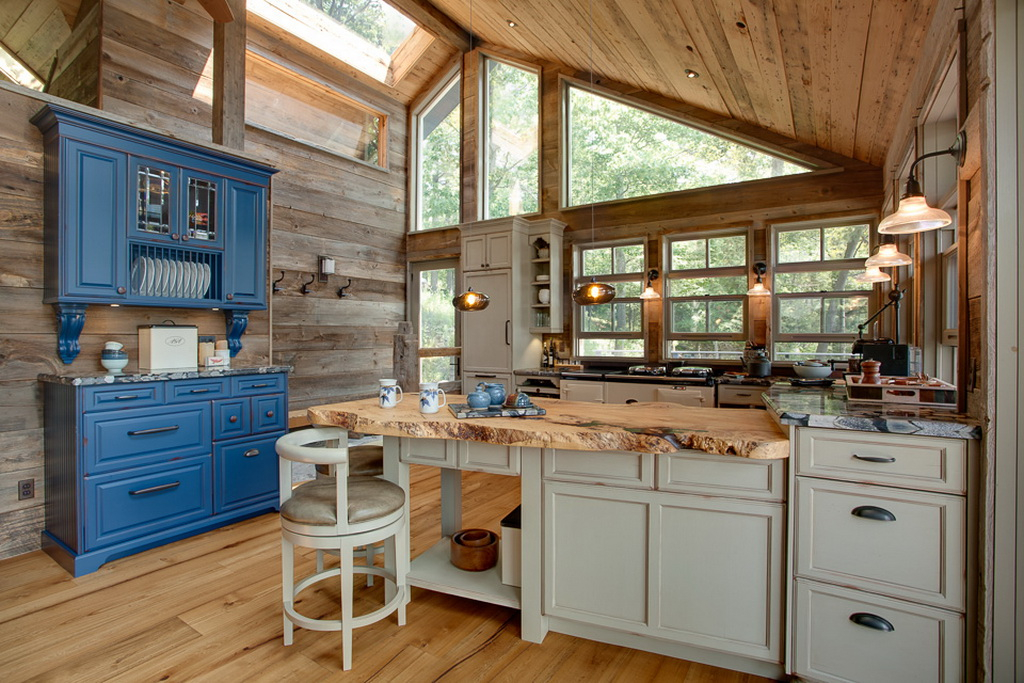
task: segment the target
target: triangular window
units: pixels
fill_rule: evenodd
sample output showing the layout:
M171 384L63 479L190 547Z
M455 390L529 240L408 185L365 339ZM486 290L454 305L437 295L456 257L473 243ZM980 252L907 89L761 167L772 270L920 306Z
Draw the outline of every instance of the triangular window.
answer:
M677 121L568 84L568 182L567 205L574 206L809 172L812 168Z

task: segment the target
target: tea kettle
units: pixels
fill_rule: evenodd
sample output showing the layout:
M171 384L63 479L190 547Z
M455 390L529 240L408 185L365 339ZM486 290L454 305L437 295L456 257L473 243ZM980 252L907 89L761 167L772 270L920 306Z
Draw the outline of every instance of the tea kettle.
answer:
M766 377L770 375L771 371L771 364L767 356L767 351L762 348L749 348L744 351L743 364L749 377Z

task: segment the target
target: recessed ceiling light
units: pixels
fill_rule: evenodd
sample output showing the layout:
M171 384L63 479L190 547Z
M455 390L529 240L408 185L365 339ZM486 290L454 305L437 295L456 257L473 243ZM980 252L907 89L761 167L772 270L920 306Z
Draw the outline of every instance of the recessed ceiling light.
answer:
M699 73L691 69L686 69L685 72L686 77L689 78L694 79L692 78L697 78L701 75Z
M518 24L513 20L507 20L507 23L509 27L513 28L517 27Z

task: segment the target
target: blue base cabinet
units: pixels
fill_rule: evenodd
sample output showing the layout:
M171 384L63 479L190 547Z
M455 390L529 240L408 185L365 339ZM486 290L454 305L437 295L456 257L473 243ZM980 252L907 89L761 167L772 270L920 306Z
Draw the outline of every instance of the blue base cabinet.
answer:
M43 548L75 577L94 572L102 563L279 508L278 465L274 442L287 431L287 373L252 369L252 374L80 385L60 377L42 376L45 412L46 523Z

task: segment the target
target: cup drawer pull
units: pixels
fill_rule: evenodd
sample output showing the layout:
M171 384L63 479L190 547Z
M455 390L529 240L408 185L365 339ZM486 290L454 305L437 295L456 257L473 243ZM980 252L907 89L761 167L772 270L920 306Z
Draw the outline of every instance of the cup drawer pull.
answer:
M896 457L874 456L868 456L856 454L853 454L853 458L866 462L879 463L892 463L896 461Z
M858 625L877 630L887 632L892 632L895 630L893 624L882 617L869 613L855 613L849 616L849 620Z
M146 435L167 432L179 430L179 425L172 425L170 426L161 427L139 430L133 430L128 432L128 436Z
M852 515L863 518L878 521L892 522L897 520L895 515L886 509L874 506L858 506L851 511Z
M243 453L243 456L247 458L258 456L260 453L259 449L249 449Z
M174 482L133 491L129 491L129 495L136 496L172 489L180 486L180 481L176 481Z

